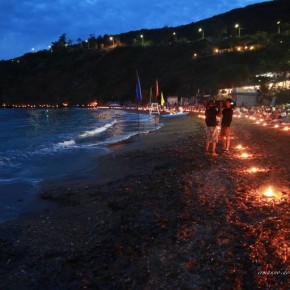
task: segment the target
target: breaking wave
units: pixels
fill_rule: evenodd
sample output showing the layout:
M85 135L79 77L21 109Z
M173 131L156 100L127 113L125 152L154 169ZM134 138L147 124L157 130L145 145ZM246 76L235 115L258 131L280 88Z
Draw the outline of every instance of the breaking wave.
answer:
M105 125L101 127L97 128L94 129L89 131L86 131L78 137L83 138L84 138L93 136L98 134L107 130L111 127L116 123L117 123L117 120L112 121L114 122Z
M86 131L78 136L76 139L72 139L67 141L60 142L59 141L58 146L63 147L68 147L75 146L77 142L83 139L95 136L101 133L106 131L110 128L115 124L119 122L116 120L112 121L114 122L109 123L95 129Z

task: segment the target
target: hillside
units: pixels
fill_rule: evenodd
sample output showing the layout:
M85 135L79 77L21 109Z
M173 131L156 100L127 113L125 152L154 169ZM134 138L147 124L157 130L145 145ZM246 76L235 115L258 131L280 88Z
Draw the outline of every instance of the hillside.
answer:
M119 42L115 45L106 44L106 35L102 40L102 45L92 45L95 39L91 39L91 47L87 50L84 46L72 45L68 48L66 42L62 48L62 41L54 42L54 51L43 51L27 54L17 59L0 62L0 104L22 104L27 103L42 104L46 103L53 104L66 102L73 105L78 104L84 104L93 100L103 103L110 101L126 102L135 100L135 86L136 70L138 70L141 81L144 103L149 100L149 90L158 77L160 89L166 95L191 96L196 94L197 90L207 93L214 94L218 88L248 84L254 81L255 74L267 71L288 71L290 64L290 35L288 19L290 12L290 2L281 0L248 6L243 9L238 9L195 23L179 27L137 31L114 36ZM240 38L237 34L237 29L224 29L232 26L237 21L241 23ZM202 39L196 28L202 25L206 36ZM146 37L141 44L137 37L142 32ZM281 21L280 30L277 34L277 18ZM247 49L248 44L253 44L255 49L251 50ZM179 38L167 37L172 35L173 30ZM218 53L214 53L216 47L220 49ZM240 46L243 51L236 51Z

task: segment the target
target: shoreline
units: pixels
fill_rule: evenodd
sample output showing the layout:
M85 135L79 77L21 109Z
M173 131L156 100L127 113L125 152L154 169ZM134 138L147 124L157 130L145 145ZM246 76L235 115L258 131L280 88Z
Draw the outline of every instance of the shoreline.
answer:
M87 183L87 186L100 185L116 181L123 178L131 174L130 168L124 168L121 162L115 160L120 156L124 156L126 154L133 154L140 151L153 149L160 146L168 146L171 144L176 144L183 135L191 134L192 132L199 123L199 121L195 124L186 129L182 129L184 123L188 127L188 118L193 118L194 114L192 113L185 117L172 120L162 120L167 123L158 129L151 131L148 133L137 134L129 138L113 144L108 145L110 152L98 157L94 160L95 166L87 171L88 178L81 178L73 179L68 176L64 179L59 180L53 184L48 184L51 182L43 182L35 199L42 200L44 195L47 201L47 193L50 192L61 191L65 188L78 188ZM113 161L115 168L111 167ZM30 215L30 213L22 215L24 216ZM55 203L54 207L58 205Z
M58 170L58 161L62 166L62 162L56 159L52 164L51 174L41 176L35 185L32 185L34 190L28 190L24 192L22 187L19 187L19 198L15 198L15 202L11 204L11 215L9 211L9 206L7 206L7 215L5 210L1 217L1 223L10 220L14 220L26 215L37 213L46 208L51 208L51 204L45 204L39 197L39 192L45 191L63 186L63 187L70 186L71 182L73 184L88 182L94 178L95 178L95 174L94 170L96 166L98 166L95 155L94 153L89 156L89 153L85 152L84 158L80 157L83 153L71 157L71 165L64 167L64 171ZM110 144L101 146L99 150L97 146L95 150L98 150L97 155L108 155L112 150L112 148L121 144L130 143L134 142L134 135L124 140L111 145ZM45 163L39 163L40 168L46 166ZM6 196L10 196L11 191L5 192ZM3 208L6 206L4 198L3 199ZM27 167L24 163L23 168ZM121 138L127 138L125 135ZM52 173L56 170L56 174ZM131 112L135 115L136 112ZM157 128L153 128L154 131ZM76 165L74 169L74 164Z
M261 270L288 270L290 259L287 251L289 243L289 204L290 200L289 183L289 162L282 156L289 156L288 135L275 131L268 132L265 128L259 128L247 121L234 120L232 150L229 155L211 157L204 155L204 121L192 115L181 119L169 120L164 127L147 135L138 143L120 144L113 148L114 152L100 160L103 177L101 182L97 180L56 188L43 193L42 197L58 205L54 209L13 221L0 224L0 288L20 290L41 289L45 284L48 289L66 290L71 289L190 289L194 288L247 289L288 289L290 275L260 275ZM280 186L282 200L269 202L269 198L257 197L258 189L267 181ZM245 144L253 157L247 160L239 159L236 147L239 141ZM244 172L253 162L269 170L252 176Z

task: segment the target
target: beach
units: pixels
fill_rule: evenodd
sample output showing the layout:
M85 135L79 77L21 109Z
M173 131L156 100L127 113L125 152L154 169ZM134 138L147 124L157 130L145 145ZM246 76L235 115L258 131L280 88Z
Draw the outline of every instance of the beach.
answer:
M290 242L289 187L290 165L289 133L254 125L248 120L235 118L232 127L232 147L229 154L222 154L218 145L218 158L204 154L204 121L194 112L188 116L166 120L162 129L111 146L112 153L98 158L98 166L89 174L97 177L89 180L70 180L45 185L37 197L53 205L44 211L23 216L18 219L0 224L0 289L215 289L288 289L290 278ZM261 194L263 188L271 185L275 193L271 197ZM249 156L244 158L236 145L241 144ZM248 172L252 165L261 170L254 173Z

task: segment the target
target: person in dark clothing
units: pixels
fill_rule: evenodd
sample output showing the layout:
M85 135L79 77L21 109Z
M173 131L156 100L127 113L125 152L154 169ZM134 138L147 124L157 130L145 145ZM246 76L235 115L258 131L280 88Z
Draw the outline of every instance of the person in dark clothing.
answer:
M206 106L205 117L206 127L207 125L206 132L206 142L205 149L206 153L210 153L210 146L211 148L211 155L213 156L217 156L216 149L216 145L218 141L219 135L218 121L220 117L220 112L213 101L209 101L207 105Z
M232 100L228 99L225 101L224 108L222 111L221 131L222 146L223 150L223 151L228 152L230 147L230 128L232 121L233 114L233 110L231 107L231 101Z

